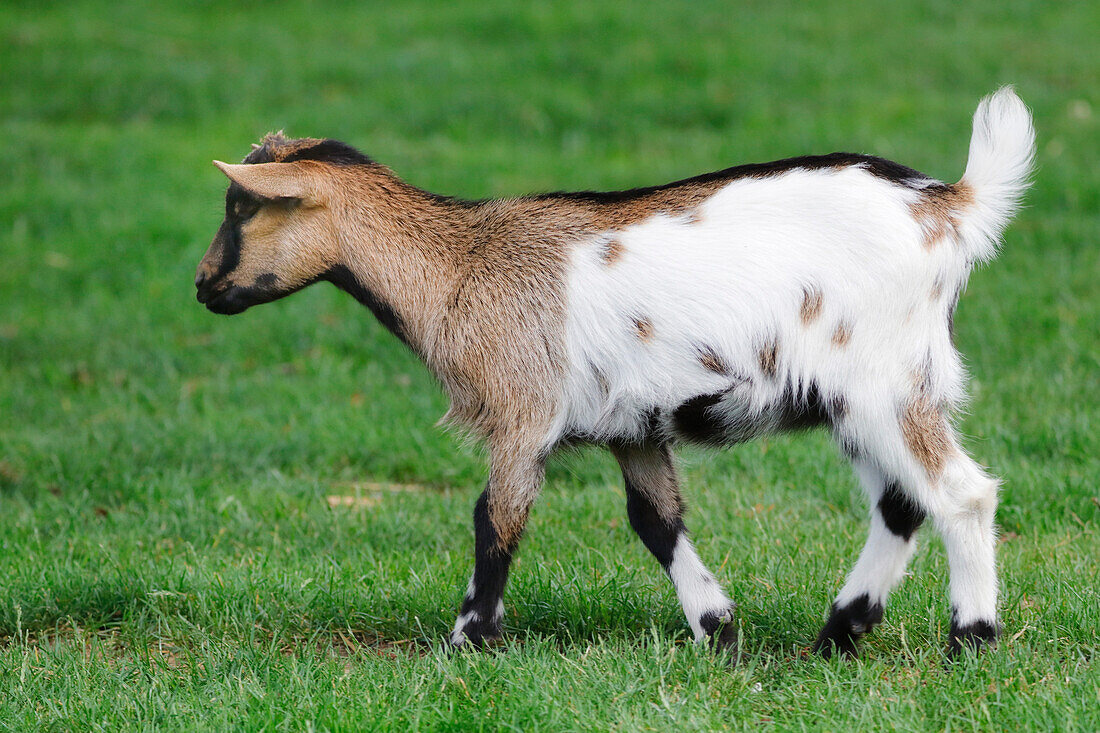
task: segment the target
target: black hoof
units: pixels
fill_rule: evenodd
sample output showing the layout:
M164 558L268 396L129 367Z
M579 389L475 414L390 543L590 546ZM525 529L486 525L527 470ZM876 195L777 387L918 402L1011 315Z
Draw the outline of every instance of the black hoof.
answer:
M700 624L706 634L708 645L718 653L727 653L735 657L739 647L739 635L735 615L735 605L731 605L725 612L706 612L700 619Z
M815 652L827 659L836 654L851 656L856 655L858 639L882 619L883 607L879 604L872 604L868 595L862 595L846 606L840 607L834 604L829 618L819 634L813 648Z
M963 625L959 625L953 618L951 628L948 649L949 658L953 660L958 658L966 649L976 653L988 648L992 648L996 644L997 632L996 624L985 621L978 621Z
M449 639L453 648L460 649L474 649L478 650L487 649L497 645L501 642L502 636L500 624L487 623L471 620L464 625L462 630L452 632Z

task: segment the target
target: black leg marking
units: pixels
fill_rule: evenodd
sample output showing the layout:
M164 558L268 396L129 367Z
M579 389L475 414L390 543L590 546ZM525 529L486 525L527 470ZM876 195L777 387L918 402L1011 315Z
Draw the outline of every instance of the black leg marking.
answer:
M488 508L488 488L478 498L474 511L475 545L475 566L472 583L474 592L466 596L462 606L460 618L466 621L460 630L465 636L468 643L480 647L499 638L501 633L501 620L498 613L507 580L514 547L502 547L497 532L490 519Z
M953 611L949 643L949 657L953 659L958 657L966 648L977 652L985 648L994 646L998 635L996 624L985 621L977 621L964 625L960 625L957 620L957 613Z
M883 614L882 604L872 604L868 595L864 594L843 607L833 605L831 615L819 635L814 646L814 651L829 659L835 652L854 657L856 651L856 644L859 637L871 630L873 626L881 621Z
M916 530L921 525L925 518L925 512L913 502L896 482L891 482L886 484L884 491L878 502L878 510L889 530L897 536L909 541Z
M686 531L679 511L675 519L669 520L662 518L653 503L635 487L629 478L626 479L627 513L633 529L648 549L667 571L672 561L674 549L681 533Z

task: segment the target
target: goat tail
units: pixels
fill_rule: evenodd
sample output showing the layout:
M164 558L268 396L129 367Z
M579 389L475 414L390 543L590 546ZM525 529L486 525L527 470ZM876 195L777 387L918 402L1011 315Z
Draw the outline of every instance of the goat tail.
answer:
M973 130L965 173L956 188L969 193L970 204L962 214L959 228L960 244L970 262L987 261L995 255L1003 231L1020 205L1021 198L1029 186L1035 152L1035 135L1030 112L1011 86L1005 86L980 101L973 119Z

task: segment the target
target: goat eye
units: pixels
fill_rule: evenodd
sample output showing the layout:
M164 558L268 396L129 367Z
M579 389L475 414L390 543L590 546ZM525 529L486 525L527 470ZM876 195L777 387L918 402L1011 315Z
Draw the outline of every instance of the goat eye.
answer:
M260 207L254 203L246 201L238 201L234 203L233 210L233 215L244 222L256 214Z

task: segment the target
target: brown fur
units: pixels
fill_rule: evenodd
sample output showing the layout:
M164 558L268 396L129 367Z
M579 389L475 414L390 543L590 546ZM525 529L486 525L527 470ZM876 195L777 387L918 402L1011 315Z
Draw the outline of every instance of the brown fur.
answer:
M602 260L604 264L609 266L614 264L620 260L625 252L625 247L619 238L611 238L604 246L601 255Z
M933 301L938 301L943 294L944 288L944 284L942 276L937 276L933 282L932 288L930 292L930 299Z
M612 202L578 196L549 195L525 197L515 201L552 206L564 220L583 220L596 231L620 230L659 214L672 215L694 215L693 209L730 182L726 178L702 182L689 182L670 188L659 189L630 199Z
M924 396L919 396L908 403L903 409L900 422L902 433L911 452L931 476L936 476L942 471L951 449L950 433L943 412Z
M766 376L773 377L776 375L778 362L778 345L777 341L773 339L766 343L759 352L758 357L759 363L761 370Z
M946 237L954 239L958 236L959 217L973 202L973 193L969 186L961 182L956 184L920 192L918 200L909 205L911 215L921 227L924 234L923 244L929 250Z
M245 287L252 285L262 276L273 274L288 292L312 283L318 274L338 261L333 245L336 233L328 213L319 202L311 200L292 207L277 202L262 206L240 226L241 234L246 245L242 246L238 263L228 278L234 285ZM266 194L269 186L288 191L299 191L298 184L308 185L320 170L315 162L296 163L281 180L269 180L272 176L256 175L253 166L225 166L226 175L239 175L243 172L255 174L241 181L251 192L262 188ZM199 270L212 278L222 267L225 256L227 230L222 226L200 264Z
M822 309L823 295L817 288L812 287L805 287L803 291L803 299L800 311L800 316L803 323L807 325L813 322L820 314Z
M295 152L313 147L324 141L320 139L308 138L289 139L284 136L283 131L266 134L258 148L268 147L271 153L274 162L281 162Z
M491 446L492 454L487 503L489 517L497 536L497 551L512 552L519 542L527 521L530 508L541 487L544 475L544 459L541 455L515 451L511 447Z
M669 447L662 445L646 443L625 445L621 444L612 445L611 449L619 463L626 480L653 505L660 517L668 523L672 523L682 515L683 506L674 465Z
M705 370L721 375L729 375L729 367L721 356L710 346L704 346L699 349L700 355L700 362Z
M647 318L634 318L633 323L637 336L642 342L648 342L653 338L654 332L654 327L652 321Z
M837 326L832 337L832 343L836 346L842 348L848 345L851 338L851 326L846 322L842 321Z
M341 166L311 161L275 164L313 171L317 206L284 209L266 205L244 226L241 265L230 276L244 285L259 274L273 273L281 281L316 280L332 265L344 265L362 285L400 315L408 340L446 387L453 401L447 417L483 436L499 436L517 450L537 452L557 407L564 360L564 263L572 241L595 226L579 215L563 229L559 218L528 203L488 202L474 205L435 197L407 184L380 164ZM316 143L269 136L263 144L275 161Z

